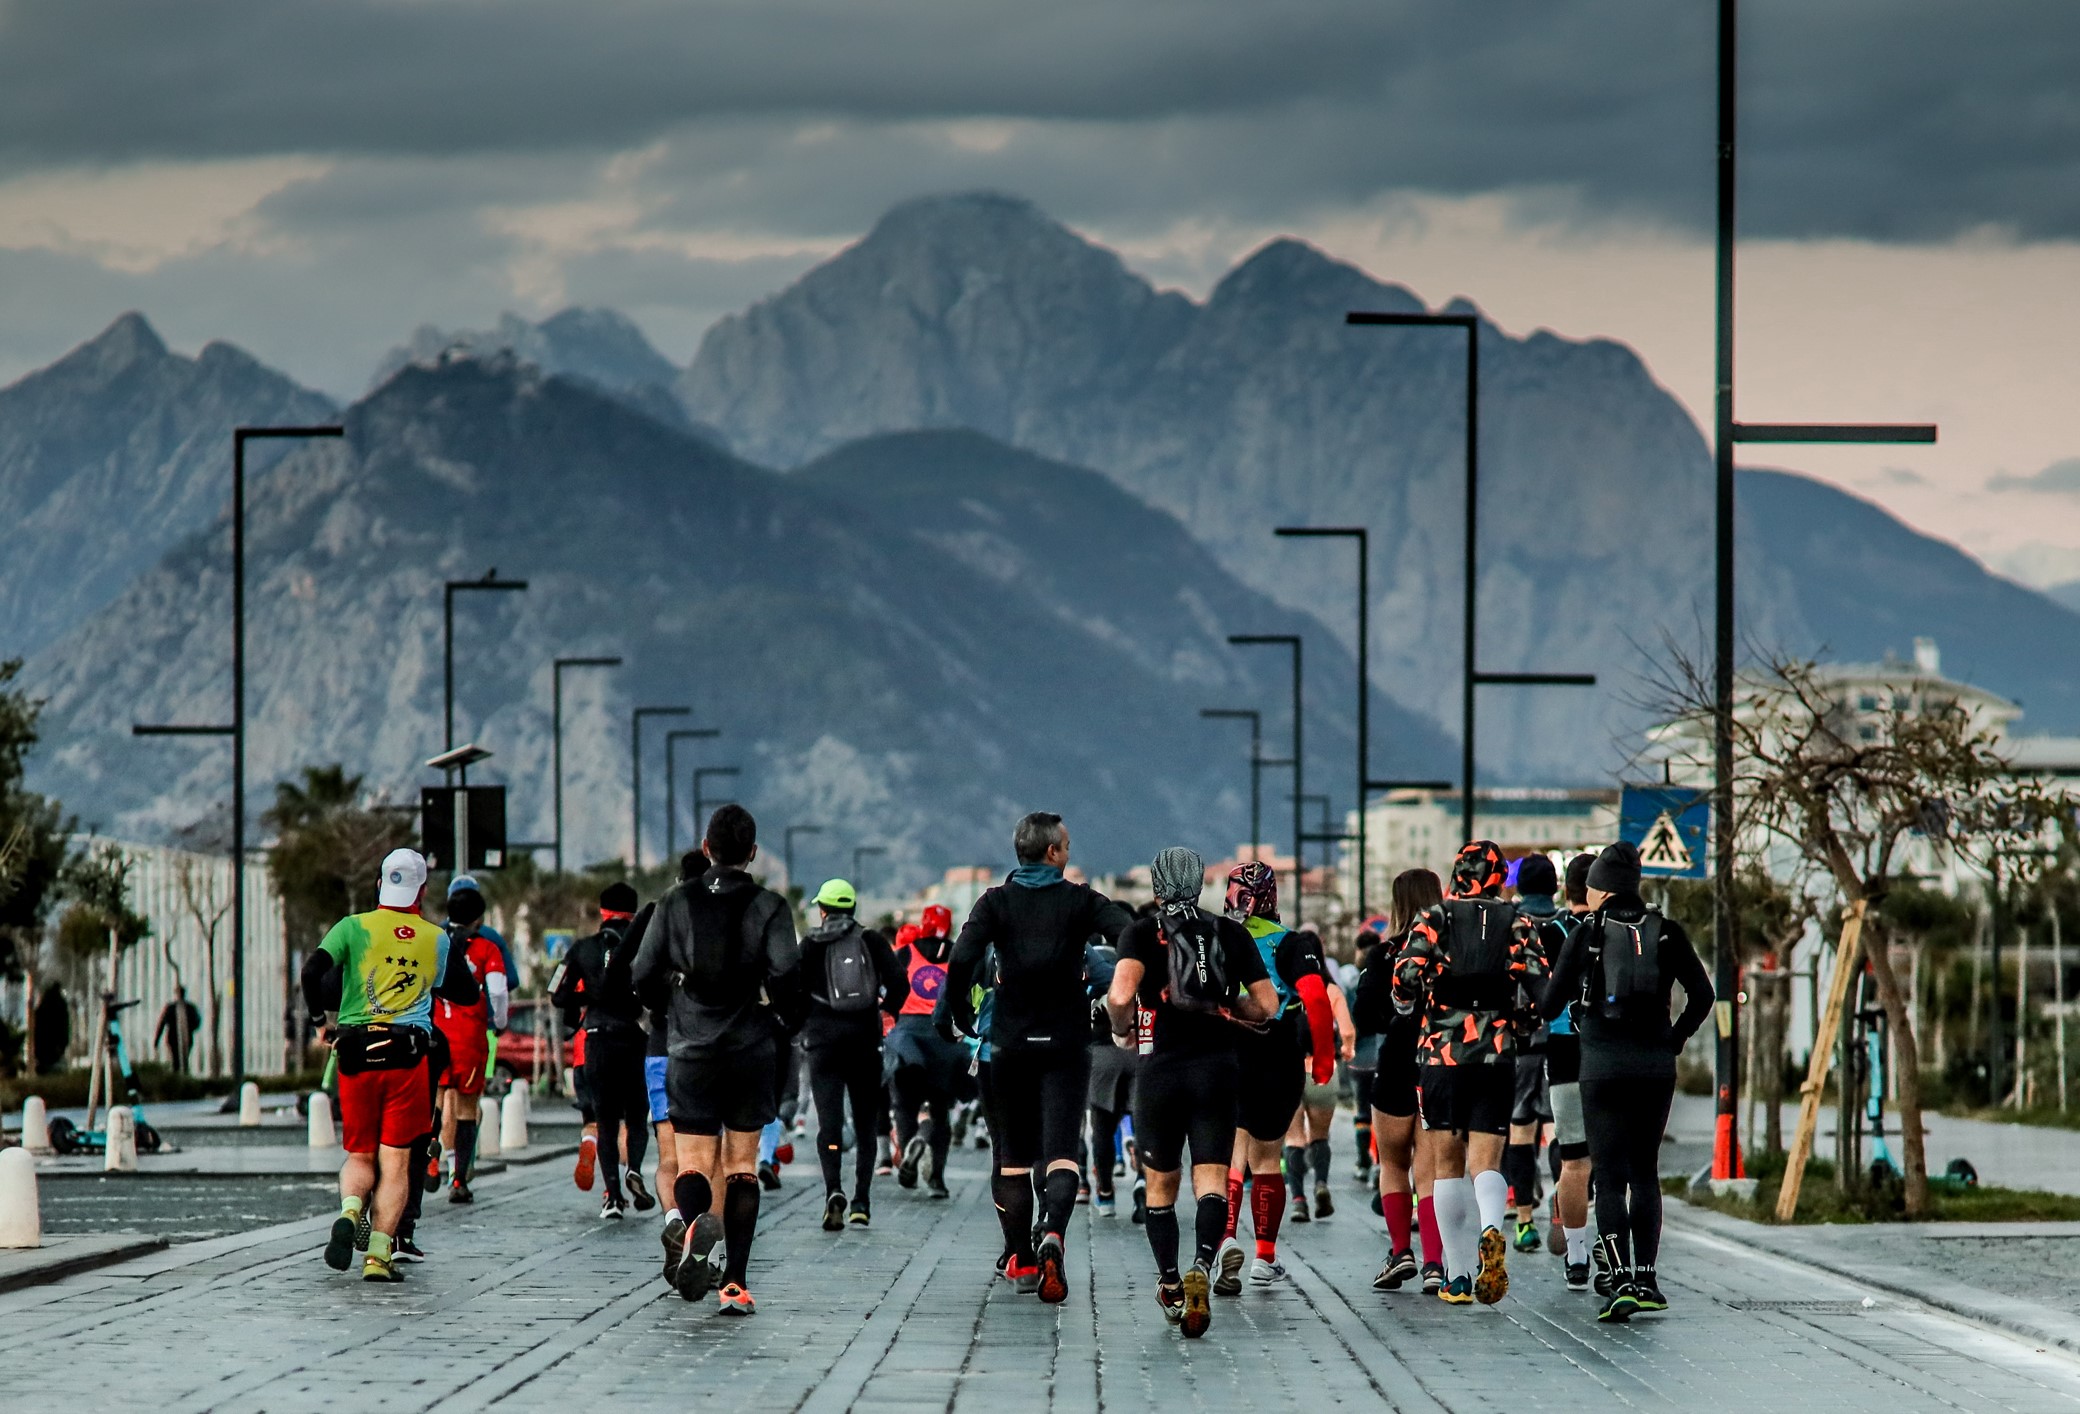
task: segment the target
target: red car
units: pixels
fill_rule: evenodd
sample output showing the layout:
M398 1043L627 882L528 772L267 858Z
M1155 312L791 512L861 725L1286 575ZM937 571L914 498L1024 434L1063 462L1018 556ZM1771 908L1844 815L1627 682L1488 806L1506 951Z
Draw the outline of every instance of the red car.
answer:
M549 1058L549 1030L553 1010L539 1000L515 1000L511 1005L507 1029L498 1036L494 1087L500 1094L515 1080L535 1081L547 1072ZM562 1047L561 1070L568 1070L574 1063L574 1036L565 1031L561 1036Z

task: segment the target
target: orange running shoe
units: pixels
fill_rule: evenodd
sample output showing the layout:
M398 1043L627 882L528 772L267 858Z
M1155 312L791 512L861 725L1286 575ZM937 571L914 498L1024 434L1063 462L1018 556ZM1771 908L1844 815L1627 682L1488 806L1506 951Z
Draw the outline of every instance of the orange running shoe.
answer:
M596 1139L592 1136L583 1136L580 1141L573 1181L580 1190L589 1192L593 1187L596 1163Z
M718 1295L720 1315L747 1316L755 1312L755 1303L750 1293L741 1284L729 1283L722 1287Z

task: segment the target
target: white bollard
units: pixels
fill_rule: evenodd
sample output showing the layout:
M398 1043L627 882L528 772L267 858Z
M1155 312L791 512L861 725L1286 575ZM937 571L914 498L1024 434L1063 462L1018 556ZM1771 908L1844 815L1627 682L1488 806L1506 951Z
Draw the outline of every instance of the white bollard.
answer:
M338 1144L330 1098L323 1090L311 1093L307 1106L308 1130L308 1146L313 1149L330 1149Z
M25 1148L0 1150L0 1249L41 1247L40 1209L34 1160Z
M135 1172L138 1167L134 1113L129 1106L114 1106L108 1111L106 1121L104 1170L108 1172Z
M532 1101L531 1090L527 1082L516 1079L509 1088L505 1103L509 1105L517 1104L523 1117L531 1121L532 1115Z
M501 1101L496 1097L486 1095L481 1098L477 1148L477 1158L496 1157L502 1152L501 1145L502 1110Z
M241 1086L238 1116L239 1127L258 1127L261 1122L261 1112L259 1088L255 1082L247 1081Z
M519 1104L506 1104L501 1107L500 1124L500 1150L508 1154L525 1149L529 1146L528 1123L524 1098Z
M23 1106L21 1146L32 1153L51 1153L52 1149L48 1128L47 1111L44 1100L38 1096L26 1096Z

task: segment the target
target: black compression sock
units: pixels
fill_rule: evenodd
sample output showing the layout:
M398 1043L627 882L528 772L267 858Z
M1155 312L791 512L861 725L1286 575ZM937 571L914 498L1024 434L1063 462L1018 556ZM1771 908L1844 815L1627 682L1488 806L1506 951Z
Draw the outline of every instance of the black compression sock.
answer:
M673 1190L673 1203L686 1223L691 1224L697 1216L710 1210L712 1202L712 1188L706 1176L696 1171L681 1171L676 1178Z
M1532 1145L1507 1143L1502 1156L1501 1171L1511 1190L1510 1201L1519 1207L1536 1202L1536 1168Z
M1031 1249L1034 1204L1032 1183L1027 1175L1007 1175L999 1173L992 1176L991 1186L1005 1241L1005 1251L1029 1262L1032 1256Z
M751 1246L755 1234L760 1204L761 1187L755 1174L731 1174L726 1182L722 1217L727 1253L724 1282L745 1285Z
M426 1176L433 1140L430 1134L414 1142L409 1151L408 1188L407 1203L399 1225L399 1236L410 1236L422 1211Z
M1308 1150L1302 1146L1286 1146L1283 1150L1283 1166L1289 1192L1295 1194L1303 1194L1306 1190L1306 1179L1308 1167Z
M1073 1212L1081 1178L1076 1170L1067 1168L1050 1171L1046 1176L1043 1221L1044 1230L1060 1235L1066 1232L1070 1217Z
M1167 1283L1179 1280L1178 1259L1180 1237L1177 1216L1173 1204L1160 1207L1150 1206L1146 1212L1145 1227L1149 1243L1161 1280Z
M458 1120L456 1129L455 1152L455 1173L466 1180L473 1175L480 1121L474 1120Z
M1210 1268L1224 1236L1227 1218L1227 1201L1225 1193L1214 1193L1198 1198L1195 1231L1195 1264Z
M1310 1158L1317 1184L1328 1184L1331 1166L1331 1153L1330 1140L1325 1137L1311 1141L1309 1148Z

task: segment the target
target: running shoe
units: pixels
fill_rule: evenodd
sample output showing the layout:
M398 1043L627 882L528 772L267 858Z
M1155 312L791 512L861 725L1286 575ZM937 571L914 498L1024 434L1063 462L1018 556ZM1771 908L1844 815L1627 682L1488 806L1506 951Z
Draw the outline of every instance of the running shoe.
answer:
M1592 1246L1591 1253L1594 1267L1593 1290L1598 1297L1608 1299L1614 1295L1617 1284L1614 1279L1608 1256L1603 1243L1599 1241Z
M437 1186L441 1178L441 1146L436 1139L430 1145L425 1177L428 1186Z
M1447 1304L1460 1305L1471 1304L1474 1299L1472 1278L1461 1276L1444 1283L1437 1292L1439 1299Z
M1315 1191L1314 1211L1316 1217L1325 1219L1333 1215L1335 1207L1331 1190L1327 1184L1319 1184Z
M1286 1282L1290 1275L1280 1262L1259 1257L1253 1260L1250 1268L1249 1279L1251 1286L1270 1286Z
M1223 1241L1216 1255L1216 1275L1212 1284L1213 1293L1225 1296L1237 1296L1242 1289L1242 1270L1248 1257L1238 1238L1230 1237Z
M627 1204L617 1193L609 1191L604 1194L598 1216L602 1220L624 1220Z
M1092 1200L1092 1191L1088 1184L1079 1185L1075 1199L1076 1205L1089 1205Z
M1204 1335L1211 1322L1210 1284L1208 1271L1203 1267L1196 1264L1183 1275L1183 1308L1180 1323L1181 1332L1186 1338L1195 1339Z
M935 1200L944 1200L950 1197L949 1191L943 1180L938 1174L934 1173L930 1178L928 1185L928 1196Z
M1629 1282L1618 1286L1595 1318L1600 1322L1613 1323L1625 1323L1642 1309L1637 1292Z
M928 1144L919 1164L920 1177L929 1185L943 1186L943 1176L940 1171L940 1165Z
M877 1141L877 1160L875 1172L877 1176L886 1176L894 1172L894 1163L893 1146L888 1136L884 1135Z
M632 1169L624 1172L624 1186L635 1210L639 1212L647 1212L655 1207L657 1200L648 1191L639 1173Z
M449 1189L449 1201L453 1204L468 1204L473 1203L473 1193L467 1181L458 1177L451 1182Z
M1094 1217L1116 1217L1117 1209L1116 1195L1110 1193L1094 1193L1091 1204Z
M1437 1294L1445 1283L1445 1269L1441 1263L1427 1262L1421 1266L1421 1283L1424 1294Z
M846 1196L841 1191L833 1191L827 1195L823 1213L822 1229L827 1232L838 1232L843 1230L847 1206Z
M661 1276L666 1285L675 1285L686 1234L686 1225L682 1217L675 1216L668 1219L659 1236L665 1253Z
M776 1147L774 1159L777 1164L783 1166L793 1163L795 1158L794 1145L790 1142L783 1142Z
M1473 1281L1474 1294L1481 1304L1492 1305L1499 1301L1508 1293L1509 1281L1505 1263L1507 1244L1500 1229L1486 1226L1482 1232L1479 1244L1479 1269Z
M1412 1251L1402 1250L1391 1254L1374 1280L1374 1289L1384 1291L1395 1291L1419 1273Z
M1033 1294L1039 1289L1041 1270L1037 1262L1022 1262L1015 1254L1006 1258L1000 1270L1018 1294Z
M1312 1220L1307 1197L1304 1192L1296 1192L1292 1195L1289 1220L1295 1223L1307 1223Z
M1157 1302L1166 1320L1173 1325L1180 1323L1185 1309L1185 1293L1183 1283L1170 1284L1159 1282L1155 1293Z
M405 1280L404 1273L393 1257L388 1259L369 1252L364 1258L362 1277L363 1282L397 1283Z
M904 1147L901 1160L896 1170L896 1176L899 1186L906 1189L916 1188L919 1178L919 1166L927 1151L927 1144L922 1135L915 1135Z
M1354 1162L1353 1177L1358 1184L1363 1185L1368 1183L1373 1179L1372 1167L1362 1151Z
M393 1260L397 1262L424 1262L426 1255L412 1238L399 1236L393 1244Z
M676 1288L683 1299L690 1301L700 1299L711 1288L715 1274L710 1260L713 1250L722 1238L722 1223L713 1212L704 1212L687 1228L675 1278Z
M735 1316L747 1316L755 1313L755 1303L751 1295L742 1285L732 1282L723 1286L718 1295L719 1314Z
M344 1271L348 1269L357 1243L357 1218L342 1213L332 1225L324 1253L324 1259L327 1265L335 1270Z
M846 1219L848 1226L863 1228L870 1226L871 1218L868 1202L863 1196L852 1200Z
M1590 1285L1590 1271L1587 1263L1568 1263L1565 1270L1565 1283L1568 1290L1577 1292L1589 1290Z
M1540 1245L1540 1239L1535 1222L1520 1221L1517 1225L1513 1243L1514 1249L1520 1253L1528 1253L1537 1251Z
M1668 1302L1659 1287L1652 1267L1635 1268L1632 1286L1634 1295L1641 1313L1660 1313L1668 1310Z
M372 1223L372 1206L364 1203L356 1222L353 1243L354 1250L364 1252L368 1249Z
M1146 1220L1146 1193L1144 1180L1137 1178L1132 1190L1133 1207L1131 1222L1136 1225L1144 1225Z
M769 1162L761 1162L757 1169L757 1178L764 1191L777 1191L781 1186L781 1179L777 1166Z
M580 1141L574 1174L574 1183L582 1191L592 1191L596 1164L596 1138L592 1136L583 1136Z
M1037 1293L1042 1303L1059 1304L1067 1299L1069 1289L1065 1271L1065 1256L1061 1235L1050 1232L1044 1236L1038 1247L1037 1258L1040 1271Z

